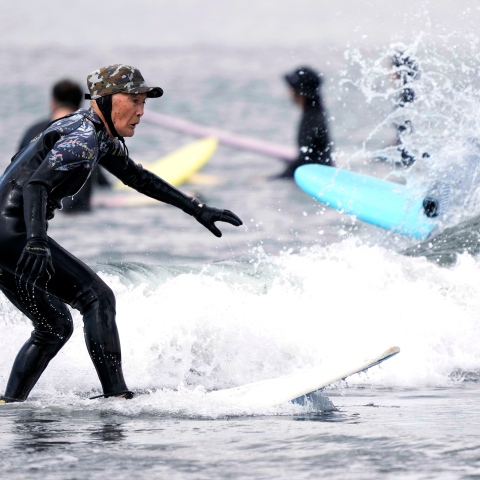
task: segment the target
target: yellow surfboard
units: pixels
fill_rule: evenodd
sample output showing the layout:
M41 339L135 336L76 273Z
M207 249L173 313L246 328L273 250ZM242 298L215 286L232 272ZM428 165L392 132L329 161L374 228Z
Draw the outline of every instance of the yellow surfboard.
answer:
M178 149L154 162L147 164L143 164L144 168L152 172L174 186L179 186L185 182L210 160L218 145L218 139L208 137L198 140ZM116 189L129 189L121 181L114 184Z

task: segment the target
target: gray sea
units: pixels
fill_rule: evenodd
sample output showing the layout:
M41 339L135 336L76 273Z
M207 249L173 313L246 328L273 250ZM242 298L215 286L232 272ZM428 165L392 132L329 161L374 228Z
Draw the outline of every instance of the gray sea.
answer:
M480 478L480 345L480 264L478 258L478 162L480 62L478 58L480 7L468 0L340 1L152 0L66 3L56 0L14 2L3 0L0 5L0 56L2 75L0 94L0 167L7 165L25 128L48 113L49 88L58 78L69 77L85 84L86 74L104 64L127 63L139 67L147 80L166 90L161 100L148 100L146 109L289 147L294 146L299 112L291 101L281 76L301 65L312 65L324 74L323 97L328 110L338 166L425 189L449 183L452 191L438 227L439 237L422 242L366 224L312 200L292 182L269 180L284 167L278 159L221 145L196 180L180 187L211 205L232 210L245 221L242 227L221 226L224 236L219 240L183 212L162 204L125 208L96 207L91 213L72 216L59 212L50 225L50 235L94 268L115 291L126 381L139 395L130 401L88 399L100 386L84 345L81 316L74 311L75 331L70 341L52 362L25 404L0 406L0 477L11 479L149 478L198 479L469 479ZM317 403L262 406L212 401L207 392L292 373L339 360L354 364L395 344L402 352L379 366L324 389ZM128 144L132 158L141 163L149 163L195 140L193 136L159 127L145 118ZM4 390L13 360L32 326L4 297L0 297L0 392ZM392 72L391 56L399 47L417 61L422 75L414 83L416 101L401 110L395 107L401 89ZM403 141L417 159L412 168L402 168L393 125L409 119L412 129ZM96 191L96 199L111 193Z

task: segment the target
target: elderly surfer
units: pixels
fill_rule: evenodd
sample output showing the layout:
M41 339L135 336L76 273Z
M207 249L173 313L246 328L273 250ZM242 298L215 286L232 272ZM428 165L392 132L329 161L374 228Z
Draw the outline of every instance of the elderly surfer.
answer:
M105 397L112 396L130 398L134 395L127 387L122 370L120 341L115 319L115 298L111 289L93 270L62 247L47 234L48 223L54 216L55 209L61 208L62 199L79 191L97 165L101 165L125 184L148 196L183 210L218 237L222 235L215 223L219 221L238 226L243 223L233 212L210 207L183 193L135 163L129 157L124 138L133 136L143 114L146 99L162 97L162 88L148 86L138 69L127 65L115 64L98 69L88 75L87 82L90 94L85 95L91 100L90 109L81 109L50 124L46 129L15 155L0 180L0 289L11 302L33 322L34 330L15 358L1 403L18 402L26 399L49 363L73 334L73 322L68 306L80 311L83 317L86 346L98 375Z

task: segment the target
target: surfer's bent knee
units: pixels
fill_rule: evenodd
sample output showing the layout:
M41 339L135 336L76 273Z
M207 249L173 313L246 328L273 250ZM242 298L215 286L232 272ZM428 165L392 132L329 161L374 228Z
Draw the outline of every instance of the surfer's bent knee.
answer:
M102 303L109 309L113 310L115 313L116 305L116 300L112 289L102 280L97 276L95 276L89 286L85 288L82 288L80 292L71 304L73 308L77 309L83 316L95 304Z
M31 335L33 343L48 348L52 348L55 352L67 342L73 333L74 328L72 319L69 317L64 317L63 321L49 324L50 329L41 328L37 325Z

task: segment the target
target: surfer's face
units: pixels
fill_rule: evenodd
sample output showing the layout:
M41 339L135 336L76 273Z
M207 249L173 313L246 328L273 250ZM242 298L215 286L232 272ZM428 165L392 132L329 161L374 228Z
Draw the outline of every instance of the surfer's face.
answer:
M144 113L144 107L147 96L146 94L135 94L119 93L112 96L112 120L119 135L123 137L131 137L135 134L135 129Z
M292 101L298 105L303 106L305 102L305 98L300 95L291 87L289 87L289 91Z

